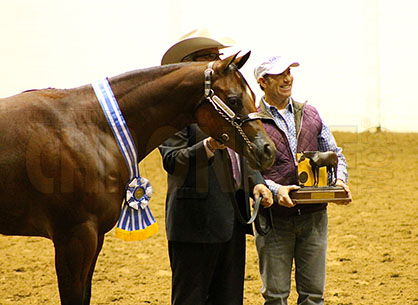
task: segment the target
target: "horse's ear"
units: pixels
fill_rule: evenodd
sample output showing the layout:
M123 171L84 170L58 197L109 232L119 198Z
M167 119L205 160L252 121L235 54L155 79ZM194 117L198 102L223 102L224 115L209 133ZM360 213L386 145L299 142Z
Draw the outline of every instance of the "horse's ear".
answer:
M236 63L235 64L239 70L245 63L246 63L249 58L251 54L251 51L250 51L245 54L245 55L238 59L240 60ZM235 54L238 55L238 54L239 53Z
M224 71L229 70L227 69L231 66L233 66L237 69L240 69L246 62L250 56L251 52L252 51L248 51L244 56L238 58L238 56L240 52L237 52L236 54L225 59L226 62L227 60L227 64L224 67Z
M229 61L227 65L226 65L224 70L227 70L230 65L234 64L234 60L235 61L237 57L240 52L238 52L233 56L229 57L230 60Z

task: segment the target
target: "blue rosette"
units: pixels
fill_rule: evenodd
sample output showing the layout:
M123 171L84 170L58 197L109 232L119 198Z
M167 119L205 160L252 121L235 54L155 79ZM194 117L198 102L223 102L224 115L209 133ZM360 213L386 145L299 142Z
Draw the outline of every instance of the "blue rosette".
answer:
M149 180L143 177L134 177L129 183L126 190L126 201L129 206L134 209L139 210L140 208L145 209L148 205L152 195L152 187Z

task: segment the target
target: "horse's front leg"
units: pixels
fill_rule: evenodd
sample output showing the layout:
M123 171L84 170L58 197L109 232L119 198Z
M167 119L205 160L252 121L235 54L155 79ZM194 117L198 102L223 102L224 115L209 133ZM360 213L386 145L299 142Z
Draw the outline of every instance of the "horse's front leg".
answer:
M337 181L337 164L334 168L333 166L334 176L334 187L336 185Z
M331 186L335 186L336 184L336 171L335 167L331 166L327 166L327 172L330 178L330 184Z
M97 226L91 222L86 222L72 228L71 231L56 233L53 240L55 248L55 264L58 282L60 297L62 305L86 305L90 304L91 280L97 258L103 243L103 236L99 237L97 230Z
M98 236L98 242L96 252L96 254L91 265L87 280L85 295L84 304L82 305L89 305L90 303L92 287L92 280L97 260L102 248L104 240L104 234Z
M336 182L336 173L334 168L332 167L330 167L329 172L330 170L331 175L330 173L331 179L331 186L335 186Z

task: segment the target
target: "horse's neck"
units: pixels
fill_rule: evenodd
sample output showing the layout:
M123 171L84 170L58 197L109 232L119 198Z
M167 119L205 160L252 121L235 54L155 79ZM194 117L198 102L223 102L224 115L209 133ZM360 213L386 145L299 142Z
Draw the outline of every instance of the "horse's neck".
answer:
M203 69L198 66L186 65L177 65L166 67L160 67L128 73L114 79L110 79L111 85L122 112L134 138L136 139L139 159L143 158L165 140L179 130L195 122L194 113L198 102L203 95Z

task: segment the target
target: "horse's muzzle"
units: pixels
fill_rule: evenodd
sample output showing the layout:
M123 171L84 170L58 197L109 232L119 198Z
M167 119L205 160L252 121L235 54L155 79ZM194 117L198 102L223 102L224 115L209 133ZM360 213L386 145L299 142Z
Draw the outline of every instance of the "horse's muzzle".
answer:
M249 162L251 167L257 170L264 170L270 168L273 164L275 160L276 153L276 149L274 143L268 138L264 137L264 135L258 134L255 139L252 143L252 149L247 149L246 153L250 156L247 158Z

